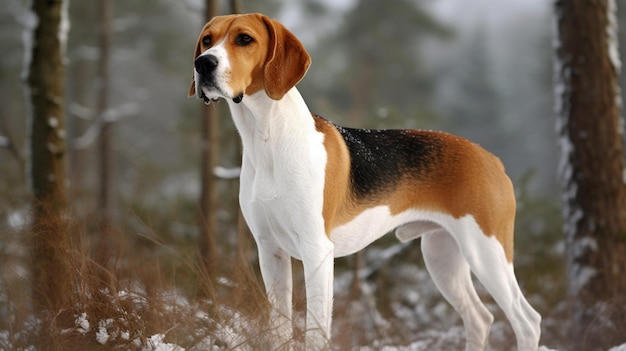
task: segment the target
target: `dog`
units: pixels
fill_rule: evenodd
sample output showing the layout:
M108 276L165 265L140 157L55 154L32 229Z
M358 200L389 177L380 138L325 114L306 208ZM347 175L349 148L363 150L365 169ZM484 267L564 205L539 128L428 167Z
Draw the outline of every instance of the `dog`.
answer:
M279 22L261 14L216 16L202 28L195 47L193 77L189 93L207 103L221 99L226 100L243 145L239 200L242 212L258 247L259 263L268 299L272 305L272 337L277 348L289 344L292 337L292 257L302 261L305 279L307 312L304 342L307 351L330 348L334 258L354 254L393 229L398 239L403 242L421 237L421 247L426 266L439 291L461 316L466 333L466 350L485 350L493 317L480 300L472 283L471 271L485 287L505 313L516 335L518 350L537 350L539 341L541 317L525 299L515 278L513 266L513 237L516 203L512 184L499 159L476 144L462 138L441 132L413 130L367 130L341 127L311 112L295 86L305 75L311 63L309 55L299 40Z

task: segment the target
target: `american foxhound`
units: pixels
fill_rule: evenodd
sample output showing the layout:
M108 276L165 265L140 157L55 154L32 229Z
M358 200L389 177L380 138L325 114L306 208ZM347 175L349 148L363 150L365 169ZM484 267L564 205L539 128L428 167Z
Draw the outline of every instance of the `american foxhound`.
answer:
M304 268L307 303L305 342L307 351L329 347L333 293L333 259L359 251L392 229L400 241L420 238L426 266L439 290L461 316L466 330L466 350L485 350L493 317L476 294L471 278L472 271L506 314L516 335L518 350L537 350L540 333L540 316L525 299L516 281L513 266L513 230L516 207L513 187L499 159L474 143L446 133L415 130L369 130L344 128L311 113L295 85L303 78L310 64L310 57L299 40L280 23L260 14L216 16L201 31L195 48L193 80L188 94L209 103L220 98L226 99L243 144L243 155L240 183L240 206L258 246L260 266L268 298L274 307L272 319L275 345L287 345L292 335L292 286L291 257L301 260Z

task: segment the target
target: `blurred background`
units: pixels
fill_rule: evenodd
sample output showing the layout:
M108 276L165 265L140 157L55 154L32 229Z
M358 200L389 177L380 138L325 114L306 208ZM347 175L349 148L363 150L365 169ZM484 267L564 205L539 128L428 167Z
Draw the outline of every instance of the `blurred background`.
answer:
M532 195L557 199L556 154L551 86L550 7L546 1L439 0L382 2L367 0L321 1L244 1L244 12L261 12L280 20L302 40L313 59L313 64L299 87L312 111L343 125L368 128L415 128L438 129L461 135L479 143L502 159L515 183L524 182ZM203 2L154 0L148 5L139 1L115 2L112 24L109 107L117 116L114 134L116 197L123 204L163 205L162 198L185 197L192 199L197 195L198 161L199 102L186 96L191 77L193 46L204 21ZM84 211L95 210L90 190L96 187L96 158L92 156L97 134L93 129L98 83L96 68L98 59L98 8L90 2L75 1L70 4L71 27L66 61L67 139L69 146L73 195L85 200ZM24 1L5 0L0 13L0 42L5 49L0 59L0 122L0 135L11 140L11 148L0 148L1 190L4 198L11 199L24 190L26 128L24 91L22 77L24 54L22 39L27 14ZM229 150L237 141L227 113L222 113L223 165L229 167L239 162ZM222 2L222 13L230 12L227 2Z
M367 128L419 128L443 130L466 137L480 144L501 158L516 186L529 195L558 205L558 187L556 181L556 149L551 87L550 7L545 1L442 0L381 2L368 0L282 2L284 1L242 1L244 12L261 12L280 20L301 39L312 56L313 64L299 87L311 110L339 124ZM164 210L175 203L174 199L195 201L199 192L199 159L200 103L186 97L191 75L193 46L204 21L204 2L155 0L148 5L139 1L115 2L112 24L108 109L116 116L112 146L116 211L136 206L147 209ZM77 209L88 213L96 210L98 128L95 116L98 88L98 6L83 1L70 4L71 27L66 61L67 137L70 163L71 195L82 204ZM27 15L24 1L7 0L0 11L1 27L0 42L6 50L0 58L0 133L8 147L0 148L0 193L6 200L2 206L20 200L25 192L26 118L22 75L24 58L22 39ZM221 111L221 165L231 168L239 163L236 151L238 140L226 111ZM228 193L237 190L225 182L219 188ZM228 2L221 2L221 13L229 12ZM545 218L534 218L535 226L541 227Z

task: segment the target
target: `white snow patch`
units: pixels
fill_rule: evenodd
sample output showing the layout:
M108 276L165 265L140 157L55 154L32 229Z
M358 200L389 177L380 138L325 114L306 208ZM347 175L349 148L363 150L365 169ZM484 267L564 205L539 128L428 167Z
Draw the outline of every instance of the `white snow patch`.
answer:
M553 55L553 70L554 74L553 79L555 104L554 102L554 112L556 115L556 130L558 137L558 143L560 150L560 157L558 167L558 174L563 189L562 193L563 213L565 219L564 229L568 237L572 239L576 231L576 225L580 219L584 217L584 214L580 208L572 208L571 206L578 190L578 185L575 180L573 166L571 162L574 146L570 138L568 128L568 116L571 107L569 101L571 97L570 91L571 69L566 65L562 61L559 55ZM559 30L559 22L562 15L558 10L553 17L552 22L552 47L554 51L560 50L562 46Z
M68 34L70 29L69 0L64 0L61 4L61 11L60 22L58 30L58 39L60 44L61 50L61 56L65 62L65 56L67 45Z
M92 108L89 108L82 105L76 102L71 102L68 107L69 112L72 116L85 120L92 120L93 118L94 112Z
M621 62L619 50L618 29L618 22L616 17L617 11L616 0L608 0L607 7L607 15L608 21L606 31L607 39L608 55L617 75L619 75L621 71ZM618 120L618 131L620 135L623 135L624 129L624 121L621 115L623 104L622 99L621 88L618 81L615 85L616 92L615 95L615 101L620 113Z
M617 19L616 17L617 11L616 0L607 0L607 15L608 21L606 30L608 49L609 53L608 54L612 64L617 72L618 74L621 69L621 62L619 52L618 29Z
M626 351L626 344L621 344L623 345L616 346L608 350L609 351Z
M215 177L228 180L231 179L235 179L239 178L241 171L241 167L227 168L220 166L218 166L213 169L213 173Z
M585 252L590 251L594 252L598 250L598 246L597 242L594 238L590 237L584 237L574 241L573 250L575 257L578 257L585 253Z
M184 351L185 349L177 345L164 342L165 335L161 334L156 334L152 336L147 340L148 347L144 347L142 351Z
M97 122L91 125L84 133L84 134L80 136L73 140L72 146L76 149L84 149L88 147L95 142L95 141L100 134L101 127L101 123Z
M540 346L538 350L539 351L557 351L559 350L549 348L545 346Z
M6 221L9 226L10 227L15 230L21 230L25 228L25 226L29 224L30 220L29 211L26 209L19 209L17 210L13 210L8 213Z
M59 123L59 122L58 118L52 116L48 118L48 123L49 127L54 128L58 127Z
M125 117L127 117L138 114L140 111L140 107L138 103L134 102L130 102L121 105L115 108L108 109L102 113L98 120L91 124L84 133L84 134L76 138L72 142L72 146L76 149L83 149L88 147L95 142L101 133L103 125L106 123L113 123L118 121ZM77 104L71 112L75 114L80 107L76 107ZM86 113L85 111L80 111L77 113Z
M0 147L7 147L11 144L9 138L4 136L0 135Z
M103 345L108 341L109 337L108 332L107 334L106 328L102 327L99 327L98 331L96 333L96 338L97 342Z
M103 320L99 321L98 326L98 330L96 333L96 338L97 342L103 345L106 344L110 337L106 327L110 327L113 321L112 319L106 319L108 320Z
M110 108L105 111L104 112L101 117L102 122L109 123L113 123L118 121L123 118L138 114L141 110L140 105L136 102L128 102L118 106L114 108Z
M22 40L24 47L24 57L22 75L22 79L27 79L29 72L30 65L32 60L32 52L34 37L34 32L39 23L39 19L34 11L28 11L21 17L21 22L24 28L22 35Z
M571 183L569 188L567 192L564 192L563 204L564 224L564 230L568 238L574 238L577 231L577 224L580 220L584 218L584 214L582 210L578 207L574 207L570 201L569 192L572 188L576 189L577 187L575 183Z
M87 314L88 313L84 312L82 314L75 319L76 330L81 334L86 334L90 329L90 324L87 318Z
M580 266L582 265L577 265L571 269L573 270L570 275L571 284L570 288L573 294L573 295L577 295L581 288L585 286L593 276L597 274L596 270L590 267Z

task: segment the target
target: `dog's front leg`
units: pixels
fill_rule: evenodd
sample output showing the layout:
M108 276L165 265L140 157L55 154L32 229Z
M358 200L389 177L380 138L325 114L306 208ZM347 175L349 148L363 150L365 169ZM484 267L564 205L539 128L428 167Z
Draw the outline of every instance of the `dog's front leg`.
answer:
M302 259L305 277L307 302L307 313L305 338L306 350L324 350L329 348L331 337L331 323L333 292L333 273L334 267L333 244L325 238L325 240L307 253Z
M272 342L277 350L289 350L293 334L292 319L292 290L293 286L292 279L291 257L285 251L278 247L275 243L261 239L257 241L260 267L267 295L271 305L270 322L271 334L273 339Z

